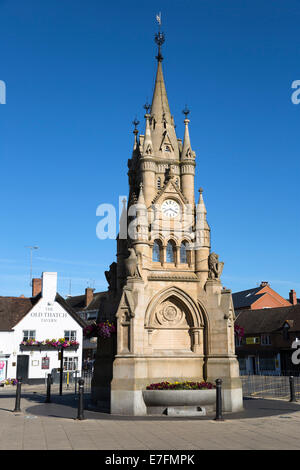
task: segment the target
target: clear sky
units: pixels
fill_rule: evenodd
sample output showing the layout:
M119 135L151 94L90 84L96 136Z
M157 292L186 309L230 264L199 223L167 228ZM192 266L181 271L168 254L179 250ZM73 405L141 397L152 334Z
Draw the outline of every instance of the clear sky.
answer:
M196 187L203 187L208 219L212 232L212 248L224 263L223 284L234 291L255 287L259 281L269 281L272 287L286 297L292 287L300 292L299 146L300 106L292 103L292 82L300 78L300 0L138 0L105 2L100 0L0 0L0 79L7 84L6 105L0 104L0 148L1 170L0 198L1 218L0 243L0 295L29 295L29 245L39 245L33 256L33 276L40 276L42 271L58 271L59 291L62 295L82 293L88 285L98 290L106 290L104 272L115 259L116 242L112 240L101 241L96 236L96 207L102 203L117 204L119 195L127 195L127 161L131 156L133 140L133 120L136 114L142 126L145 100L151 101L156 68L154 36L157 29L155 15L161 10L166 42L163 48L163 65L170 107L175 119L178 138L183 136L183 108L187 102L190 109L190 133L192 146L196 153Z

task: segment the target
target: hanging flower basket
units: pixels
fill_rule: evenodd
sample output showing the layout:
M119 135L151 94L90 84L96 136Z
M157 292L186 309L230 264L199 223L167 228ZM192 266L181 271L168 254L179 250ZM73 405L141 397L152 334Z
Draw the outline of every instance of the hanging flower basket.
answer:
M20 345L20 351L27 350L48 350L58 349L77 350L80 344L76 341L68 341L63 338L57 339L59 340L53 339L51 340L47 339L43 341L38 341L30 339L25 341L22 341Z
M107 321L99 323L94 323L85 327L83 331L83 335L87 338L99 337L104 339L105 338L110 338L112 334L116 332L116 329L114 324Z
M236 336L241 339L242 338L244 337L244 328L239 326L240 325L236 324L234 326L234 331Z

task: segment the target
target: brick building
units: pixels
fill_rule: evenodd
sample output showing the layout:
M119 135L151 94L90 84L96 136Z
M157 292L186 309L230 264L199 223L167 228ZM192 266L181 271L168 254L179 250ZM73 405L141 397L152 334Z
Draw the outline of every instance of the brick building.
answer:
M296 338L300 339L300 303L286 307L266 308L257 310L245 309L240 312L235 321L236 325L244 329L244 334L243 338L236 338L236 352L239 362L241 375L249 374L274 375L288 375L291 373L298 376L300 372L300 366L292 363L292 355L295 350L291 347Z
M297 298L296 293L293 289L290 292L289 300L284 298L271 288L268 282L261 282L260 286L250 289L238 292L232 294L233 301L236 317L241 311L250 309L251 310L265 309L266 308L287 307L292 305L297 304Z

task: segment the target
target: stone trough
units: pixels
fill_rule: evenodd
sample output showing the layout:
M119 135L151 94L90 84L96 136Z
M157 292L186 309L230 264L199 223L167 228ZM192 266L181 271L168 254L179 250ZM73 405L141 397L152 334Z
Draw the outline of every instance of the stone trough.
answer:
M171 416L202 416L207 414L207 412L211 412L215 409L216 395L216 389L206 390L143 390L143 397L147 410L147 415L161 415L163 414Z

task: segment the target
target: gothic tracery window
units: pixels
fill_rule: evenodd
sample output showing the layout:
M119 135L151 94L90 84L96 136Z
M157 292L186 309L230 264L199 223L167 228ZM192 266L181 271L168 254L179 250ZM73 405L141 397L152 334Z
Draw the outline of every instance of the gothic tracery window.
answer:
M166 248L166 262L169 263L174 263L175 261L175 247L173 242L171 241L169 241Z
M186 242L182 242L180 248L180 263L187 263L187 255Z
M153 245L152 254L152 261L155 262L160 262L161 260L161 245L159 241L155 240Z

